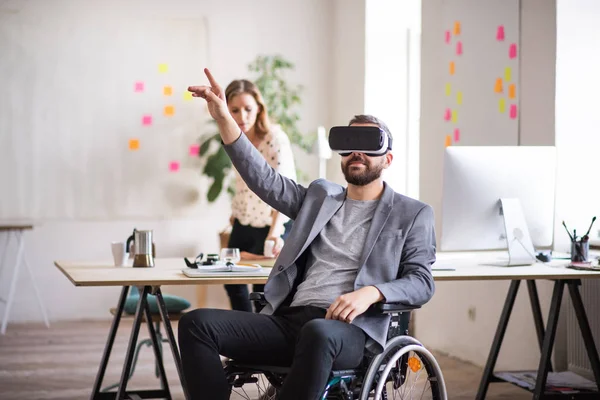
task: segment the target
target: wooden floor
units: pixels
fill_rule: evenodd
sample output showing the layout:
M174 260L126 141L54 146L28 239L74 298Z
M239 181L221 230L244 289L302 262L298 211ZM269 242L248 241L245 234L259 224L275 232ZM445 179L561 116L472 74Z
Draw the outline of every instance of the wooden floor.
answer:
M6 336L0 336L0 400L56 399L65 400L89 398L110 326L110 322L95 322L86 321L53 323L50 329L38 324L9 324ZM471 364L433 352L440 364L445 377L450 400L459 400L474 399L482 372L482 369ZM141 352L139 362L128 388L151 389L158 388L158 381L154 375L153 353L151 348L145 346ZM110 360L105 379L105 385L115 382L119 379L131 325L130 321L123 321L113 351L114 356ZM532 395L525 391L506 383L490 384L487 400L512 400L531 399ZM165 343L165 367L174 399L184 399L171 354ZM141 339L147 338L147 332L144 328L140 335Z

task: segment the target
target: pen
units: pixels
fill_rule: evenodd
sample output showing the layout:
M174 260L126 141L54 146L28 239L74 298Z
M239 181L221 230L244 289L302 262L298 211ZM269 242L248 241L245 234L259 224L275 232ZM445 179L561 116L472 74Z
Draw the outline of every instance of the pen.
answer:
M562 224L567 232L567 233L569 236L572 242L573 240L574 242L574 238L571 236L570 232L565 223L563 219Z

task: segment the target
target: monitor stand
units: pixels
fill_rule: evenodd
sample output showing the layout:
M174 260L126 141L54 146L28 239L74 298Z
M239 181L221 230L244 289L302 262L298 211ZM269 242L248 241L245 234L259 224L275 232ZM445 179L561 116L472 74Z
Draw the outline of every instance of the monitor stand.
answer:
M505 230L505 234L503 238L506 240L508 251L508 259L501 262L495 262L490 264L505 266L517 266L530 265L536 263L534 246L533 245L519 199L511 198L502 198L500 201L500 213L503 217Z

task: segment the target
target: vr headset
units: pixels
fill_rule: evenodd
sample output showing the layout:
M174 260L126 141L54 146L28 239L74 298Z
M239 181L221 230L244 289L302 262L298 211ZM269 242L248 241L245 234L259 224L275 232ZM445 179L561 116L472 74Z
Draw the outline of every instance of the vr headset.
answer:
M368 156L374 157L383 155L392 149L392 139L384 131L377 127L369 126L339 126L330 128L329 137L329 145L332 150L338 153L342 156L347 156L354 152L358 152L363 153Z

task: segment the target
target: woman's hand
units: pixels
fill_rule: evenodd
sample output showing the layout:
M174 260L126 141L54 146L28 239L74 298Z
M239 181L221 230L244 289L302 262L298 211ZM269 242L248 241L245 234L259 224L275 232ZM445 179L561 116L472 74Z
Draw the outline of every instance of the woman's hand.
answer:
M273 257L277 258L284 244L284 240L281 237L277 236L270 236L265 239L265 243L270 240L274 242L274 247L273 245L272 253Z
M210 86L203 85L197 86L192 86L188 87L188 91L191 92L193 97L200 97L206 100L209 112L212 118L218 121L224 120L231 116L227 107L224 90L219 86L209 70L205 67L204 71L209 81Z

